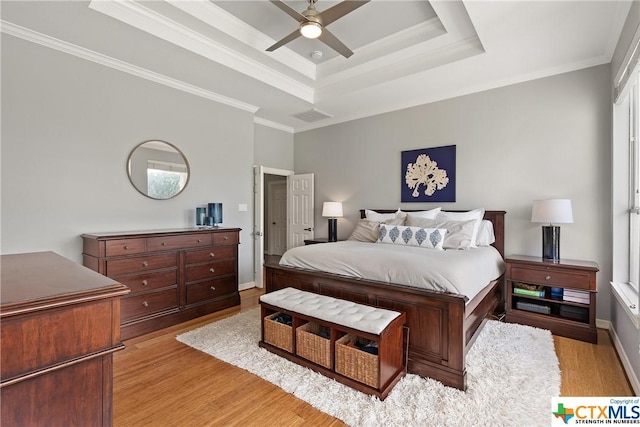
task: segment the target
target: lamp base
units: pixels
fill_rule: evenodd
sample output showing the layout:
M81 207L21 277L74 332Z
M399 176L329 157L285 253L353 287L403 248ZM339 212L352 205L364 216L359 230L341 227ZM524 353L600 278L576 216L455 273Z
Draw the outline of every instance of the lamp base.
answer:
M549 226L542 226L542 256L543 260L558 262L560 261L560 226Z
M328 221L328 241L331 242L336 242L337 240L337 218L329 218Z

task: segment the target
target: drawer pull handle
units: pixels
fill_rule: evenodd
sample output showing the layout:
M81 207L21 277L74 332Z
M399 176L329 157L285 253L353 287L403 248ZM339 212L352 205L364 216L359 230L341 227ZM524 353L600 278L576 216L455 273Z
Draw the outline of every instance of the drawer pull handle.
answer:
M209 270L212 274L213 272L214 274L215 270L214 268L210 268Z
M147 286L148 285L148 281L147 280L143 280L142 283L143 286Z
M212 252L208 255L212 258L216 257L214 256L216 255Z
M147 261L144 261L142 264L143 267L147 267L149 265Z
M545 278L545 280L550 280L551 278L550 274L549 276L548 274Z
M200 243L202 242L202 239L197 239L197 242Z
M209 288L213 291L214 291L217 289L213 286L212 286Z
M168 244L166 242L162 242L161 244L162 246L166 246Z
M145 307L148 307L149 305L150 304L146 301L143 301L142 305Z
M224 236L224 240L228 240L230 238L228 236Z
M128 250L129 248L126 244L124 247L125 250Z

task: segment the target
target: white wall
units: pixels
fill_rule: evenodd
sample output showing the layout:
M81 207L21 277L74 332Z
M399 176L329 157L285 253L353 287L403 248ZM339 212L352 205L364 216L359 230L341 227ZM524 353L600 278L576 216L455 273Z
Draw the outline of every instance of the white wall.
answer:
M5 254L50 250L81 263L82 243L80 235L86 232L121 231L189 227L195 224L195 207L210 202L222 202L224 206L224 226L242 228L240 251L240 283L253 282L252 196L252 167L254 159L254 127L252 114L235 109L6 35L2 35L2 65L1 252ZM173 199L161 201L146 198L133 188L126 174L126 163L129 153L138 143L152 138L171 142L185 154L192 169L187 189ZM248 212L238 212L241 203L250 205Z
M344 201L345 218L338 220L339 239L349 237L361 208L427 208L435 205L400 203L400 151L447 145L457 145L457 174L456 203L444 204L444 208L463 209L480 207L506 211L506 254L541 255L541 224L530 223L531 205L534 199L559 197L572 199L575 223L562 225L561 256L565 258L592 260L599 264L597 318L609 319L610 295L608 281L611 275L610 198L611 173L610 160L611 122L610 74L608 64L583 70L452 99L296 134L294 147L296 172L315 172L316 235L326 235L326 222L319 213L323 201Z

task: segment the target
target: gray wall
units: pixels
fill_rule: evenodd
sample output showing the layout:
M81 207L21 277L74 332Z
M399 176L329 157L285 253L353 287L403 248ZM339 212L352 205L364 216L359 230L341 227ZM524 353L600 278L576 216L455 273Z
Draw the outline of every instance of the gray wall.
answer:
M343 201L345 217L338 221L339 238L346 238L352 230L361 208L431 208L435 204L400 204L400 151L436 146L457 145L457 174L456 203L442 204L446 208L457 209L486 208L506 211L506 254L541 255L541 224L530 223L532 200L542 198L571 198L575 223L562 225L561 255L565 258L593 260L599 264L597 318L609 319L610 301L609 281L611 276L610 197L611 176L610 159L611 122L610 73L609 64L583 70L434 103L301 133L295 135L295 163L297 171L315 172L316 235L325 235L327 226L321 215L322 201Z
M253 282L252 208L239 213L238 204L252 205L252 167L254 159L254 127L252 114L179 91L31 43L2 35L2 65L1 252L5 254L51 250L80 263L82 247L80 235L87 232L142 230L194 226L195 220L194 207L210 202L222 202L224 206L224 226L242 228L240 251L240 283ZM191 175L187 188L175 198L162 201L148 199L133 188L125 172L128 154L138 143L152 138L171 142L183 152L190 163Z
M254 151L254 164L276 169L290 170L294 170L294 161L293 152L294 134L267 126L256 124L254 130L255 134Z

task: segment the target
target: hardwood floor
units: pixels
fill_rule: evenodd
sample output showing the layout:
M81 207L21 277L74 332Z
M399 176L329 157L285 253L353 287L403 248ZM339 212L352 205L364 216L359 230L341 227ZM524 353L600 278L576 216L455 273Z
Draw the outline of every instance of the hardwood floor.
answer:
M343 426L342 422L317 410L275 386L247 372L186 346L175 339L176 335L214 321L258 306L260 290L253 289L241 292L241 307L232 308L126 341L126 349L114 354L114 426L263 426L268 425L291 426ZM599 330L599 344L595 345L561 337L553 337L562 375L561 394L565 396L633 396L632 391L606 330Z

